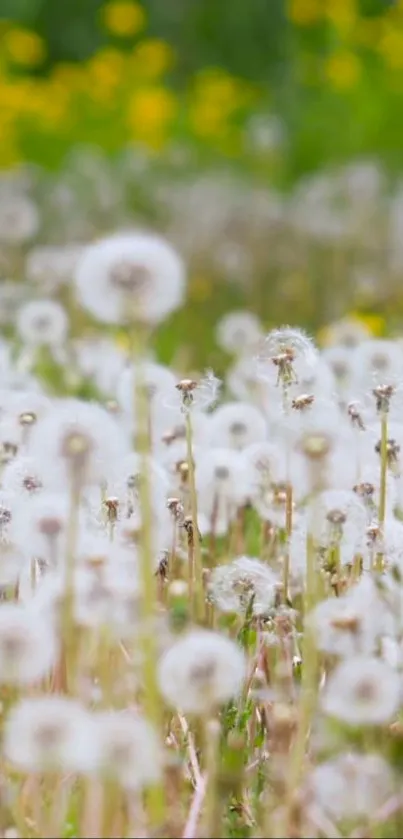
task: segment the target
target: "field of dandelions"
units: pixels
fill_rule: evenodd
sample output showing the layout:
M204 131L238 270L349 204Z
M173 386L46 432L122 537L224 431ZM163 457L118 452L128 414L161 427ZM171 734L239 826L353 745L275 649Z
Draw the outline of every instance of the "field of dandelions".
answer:
M249 194L204 178L189 184L173 181L154 195L160 211L158 228L144 225L125 200L124 186L144 172L145 161L127 155L112 175L100 159L83 156L56 178L29 167L2 176L0 194L0 373L0 670L1 714L0 835L10 839L46 837L184 837L323 838L399 837L403 829L403 390L403 342L399 337L375 339L364 324L347 317L331 324L320 346L301 328L298 309L289 306L291 324L269 328L249 309L232 309L214 323L216 348L229 360L225 374L187 362L178 325L171 365L163 364L156 349L155 334L186 305L188 265L214 263L249 278L270 262L281 279L302 256L321 275L331 252L333 268L350 265L356 284L358 267L383 265L385 284L396 285L403 262L401 192L381 199L380 172L364 162L332 175L322 172L298 185L286 203L273 193L251 189ZM331 291L335 309L349 277L343 269Z

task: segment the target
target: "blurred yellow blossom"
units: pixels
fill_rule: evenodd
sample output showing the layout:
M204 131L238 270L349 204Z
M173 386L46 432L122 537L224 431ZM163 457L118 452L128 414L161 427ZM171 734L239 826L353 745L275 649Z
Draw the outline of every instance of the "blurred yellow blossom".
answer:
M120 36L131 36L136 34L143 29L146 23L146 16L144 8L138 3L127 0L115 0L106 4L101 10L102 20L105 26L113 35Z
M199 100L197 98L194 102L190 102L188 110L189 120L190 126L196 134L201 137L217 137L227 130L227 123L225 110L221 107L219 102Z
M12 61L23 66L31 67L40 64L44 59L46 55L46 50L44 42L36 33L23 29L14 28L5 32L2 38L2 45L8 58Z
M403 68L403 29L394 27L393 25L389 25L384 28L384 32L378 44L378 49L383 58L388 66L394 69Z
M133 64L142 76L148 78L156 78L162 75L173 66L175 59L175 54L173 48L167 43L158 39L148 39L140 42L134 49L132 55Z
M354 29L357 18L357 8L356 10L355 0L327 0L327 3L324 4L327 18L341 35L347 35Z
M192 95L198 97L204 101L213 102L223 108L227 113L244 104L249 101L252 95L252 89L246 83L231 76L221 69L209 68L200 72L196 78Z
M209 138L216 136L220 140L228 131L228 121L234 112L251 98L252 92L247 85L230 76L223 71L211 68L200 73L196 79L190 93L188 109L190 125L198 136Z
M342 51L333 54L328 58L325 64L325 74L334 87L342 90L352 88L358 81L361 74L361 65L359 59L353 52L346 51Z
M169 127L177 112L178 105L175 95L165 87L154 86L138 90L133 94L128 107L128 121L134 139L144 142L153 148L158 148L164 143Z
M378 19L370 19L358 19L355 31L355 39L356 43L363 45L363 46L373 48L379 40L381 34L381 30Z
M111 96L124 78L126 64L125 55L117 50L111 49L103 49L91 58L87 65L88 79L87 79L89 87L100 101L108 101Z
M324 0L289 0L288 5L288 15L291 21L297 25L304 26L304 25L308 26L316 22L322 18L325 9Z
M366 326L374 337L378 337L385 334L386 324L385 318L378 314L373 312L366 312L364 313L356 312L351 313L351 319Z

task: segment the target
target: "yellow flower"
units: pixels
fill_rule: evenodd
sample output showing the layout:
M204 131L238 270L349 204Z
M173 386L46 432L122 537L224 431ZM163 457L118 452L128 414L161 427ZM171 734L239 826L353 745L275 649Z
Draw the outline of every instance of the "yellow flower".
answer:
M54 68L52 74L52 78L69 89L77 89L82 88L85 71L83 73L83 65L69 63L67 62L59 62Z
M14 118L10 115L6 117L3 111L2 116L2 125L0 145L0 168L5 169L14 165L20 161L20 153L18 147L18 140Z
M386 64L395 70L403 67L403 30L391 26L384 29L385 30L378 45L379 51L383 57Z
M363 324L367 327L373 336L378 337L384 335L385 333L386 322L384 317L375 313L367 312L368 313L353 312L351 315L351 319Z
M150 147L159 148L165 140L168 129L176 114L178 106L176 98L172 92L162 87L156 86L138 90L132 97L128 107L128 121L134 139L146 142Z
M221 136L227 129L226 115L224 111L217 102L199 101L190 105L189 110L189 121L192 128L197 135L203 137L210 137Z
M346 35L351 32L355 25L357 17L357 13L354 0L328 0L326 7L326 16L341 35Z
M213 103L223 109L228 113L249 102L252 96L252 88L242 81L235 78L221 70L209 68L199 73L196 79L192 93L193 98Z
M288 5L288 15L291 21L297 25L302 26L309 26L317 22L323 18L323 14L325 9L323 0L289 0Z
M138 44L133 51L132 58L136 69L143 77L150 78L155 78L160 76L172 67L174 63L175 57L174 51L170 44L158 39L147 39Z
M46 54L46 48L44 42L36 33L22 29L11 29L3 35L3 46L9 59L18 64L29 67L38 65L42 62Z
M103 7L101 11L102 19L104 25L113 35L122 37L135 35L144 28L146 21L146 16L144 8L138 3L127 0L114 0Z
M361 73L361 65L357 57L354 53L346 51L332 54L325 64L325 72L328 79L335 88L341 89L348 89L354 86L359 80Z
M382 30L379 25L379 21L376 19L358 19L356 28L355 29L355 42L361 44L366 47L374 47L379 41Z
M124 77L126 63L124 54L115 49L104 49L99 52L89 61L87 66L88 74L88 82L94 93L99 94L101 99L108 99Z

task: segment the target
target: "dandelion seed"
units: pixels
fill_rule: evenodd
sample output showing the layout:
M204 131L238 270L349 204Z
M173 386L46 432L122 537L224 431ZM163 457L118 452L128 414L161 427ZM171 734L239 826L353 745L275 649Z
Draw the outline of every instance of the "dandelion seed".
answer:
M269 567L259 560L244 556L238 558L227 564L214 568L209 579L209 596L220 611L244 614L251 604L254 615L264 615L268 613L274 604L279 582Z
M161 658L158 669L159 685L162 694L169 705L186 713L207 714L239 693L245 676L245 661L242 653L235 643L224 636L217 633L195 629L173 644Z
M35 300L25 304L19 311L17 318L17 330L20 338L23 343L30 347L48 346L52 347L62 345L66 340L68 328L68 320L65 311L61 305L55 301L49 300Z
M96 768L98 761L98 750L93 728L90 723L90 717L79 703L69 698L58 696L44 696L21 700L12 710L6 720L4 735L4 753L7 759L19 769L27 773L66 772L86 773Z
M338 821L349 819L365 818L383 805L394 789L394 781L391 769L383 758L379 755L369 753L365 754L350 752L345 752L334 758L319 765L312 770L307 780L306 789L307 796L313 796L314 801L326 812Z
M140 790L159 781L161 777L162 761L162 756L157 737L150 724L139 716L126 712L100 712L91 718L96 728L96 735L98 743L98 771L113 778L127 790Z
M179 257L168 242L154 235L145 233L133 233L113 236L99 241L85 249L78 262L75 275L76 290L80 303L97 320L107 323L128 323L138 321L155 325L181 305L185 287L185 277L183 265Z
M322 705L325 712L351 725L381 725L389 721L398 710L401 696L401 683L400 676L386 664L380 660L372 657L354 656L340 663L328 679Z
M5 683L23 685L35 683L49 673L50 669L56 662L58 647L53 628L49 621L31 613L22 606L11 604L3 604L0 609L0 682Z

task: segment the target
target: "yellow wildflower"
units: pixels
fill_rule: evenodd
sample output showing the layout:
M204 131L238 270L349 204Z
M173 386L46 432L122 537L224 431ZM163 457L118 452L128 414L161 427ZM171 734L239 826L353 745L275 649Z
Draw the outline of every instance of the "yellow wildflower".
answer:
M227 124L225 111L221 108L219 103L200 100L190 104L189 109L189 122L196 135L203 137L210 137L221 136L227 129Z
M366 47L374 47L379 41L382 31L379 24L379 20L377 18L373 19L369 18L369 19L362 18L357 20L357 24L354 35L356 43L361 44Z
M309 26L316 23L323 18L324 8L323 0L289 0L288 5L288 16L293 23L300 26Z
M330 56L325 64L325 72L328 79L334 87L342 90L352 88L358 81L361 74L361 65L357 56L351 52L345 51L336 53Z
M219 69L212 69L210 68L199 73L195 81L193 95L195 98L215 104L229 112L242 105L251 98L251 90L244 82L234 78L230 75Z
M111 49L105 49L100 51L88 62L87 67L88 74L87 79L88 86L96 96L97 99L108 101L113 93L125 77L125 72L126 62L125 55L117 50Z
M8 58L17 64L29 67L36 66L42 62L46 54L46 50L44 42L37 33L22 29L11 29L2 36L2 44Z
M178 105L175 95L167 89L159 86L155 86L137 90L132 97L128 109L128 120L134 139L145 142L151 147L157 148L161 146L166 138L167 132L176 114Z
M338 31L342 35L347 35L352 31L355 26L357 18L357 12L354 0L328 0L327 4L325 4L326 10L326 17Z
M105 5L101 11L103 25L114 35L120 37L131 36L136 34L143 29L146 23L146 16L144 8L138 3L127 0L114 0Z
M387 26L379 42L378 47L379 51L383 57L386 64L393 69L398 69L403 67L403 30L392 26Z
M384 317L374 312L353 312L350 318L364 325L368 328L371 334L376 337L379 337L385 334L386 322Z
M170 44L158 39L147 39L139 43L132 52L132 59L136 69L143 77L150 78L156 78L162 75L173 66L175 58L175 54L173 49Z

